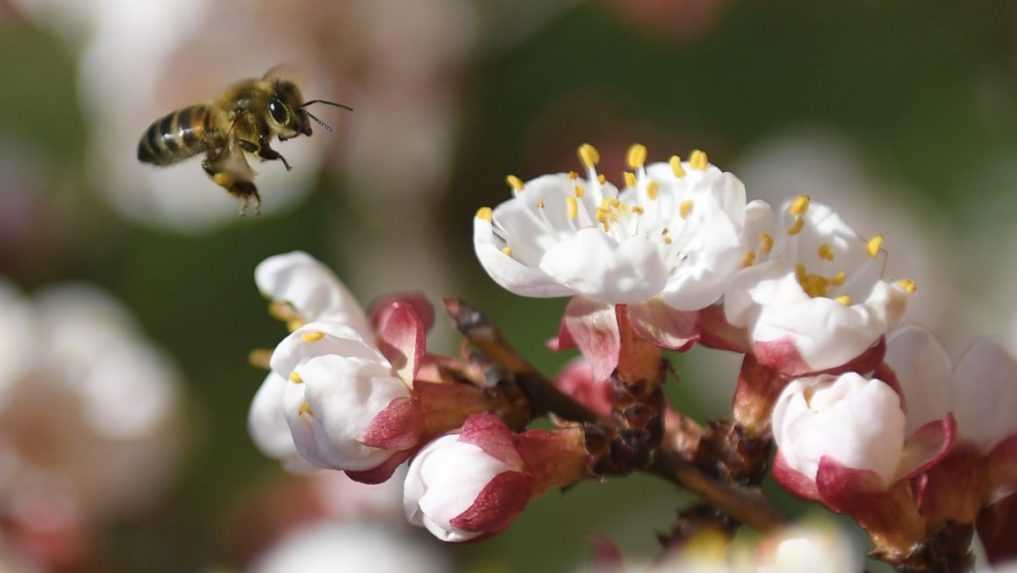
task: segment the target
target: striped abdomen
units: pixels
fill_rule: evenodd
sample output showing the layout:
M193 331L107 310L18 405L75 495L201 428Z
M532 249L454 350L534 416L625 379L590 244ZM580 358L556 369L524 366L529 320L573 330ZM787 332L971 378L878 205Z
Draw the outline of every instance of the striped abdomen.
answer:
M171 113L151 124L139 142L137 155L140 161L157 165L169 165L207 150L206 136L209 118L209 107L205 105L195 105Z

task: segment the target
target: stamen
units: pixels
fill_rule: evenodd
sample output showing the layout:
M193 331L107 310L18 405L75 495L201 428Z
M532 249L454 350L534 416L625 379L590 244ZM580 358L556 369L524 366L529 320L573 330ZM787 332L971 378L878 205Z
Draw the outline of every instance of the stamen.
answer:
M873 257L877 256L882 248L884 241L884 237L881 235L874 235L868 242L866 248L869 255Z
M644 210L643 207L639 206L633 206L632 211L636 214L640 215L644 214Z
M506 246L501 249L501 252L507 256L511 256L512 251L511 247L507 246Z
M903 279L896 282L897 286L898 286L904 290L909 294L914 294L917 290L917 285L915 281L911 279Z
M539 209L543 209L544 207L544 200L542 199L538 201L537 206Z
M567 177L571 180L576 180L578 177L578 173L574 171L570 171L567 173Z
M627 172L623 172L623 178L626 188L635 187L637 183L636 177L634 173L626 171Z
M839 286L843 285L846 279L846 275L844 271L838 271L831 279L831 283L835 286Z
M763 232L760 238L760 247L761 251L765 254L769 254L772 250L774 243L774 239L769 233Z
M824 243L819 246L817 254L821 258L828 261L832 261L834 258L834 253L832 248L828 243Z
M291 371L288 377L291 382L297 384L302 384L303 380L299 373L295 371Z
M682 201L679 205L679 214L682 219L686 219L690 216L692 212L694 207L694 203L692 199L688 199Z
M249 354L248 359L249 364L254 367L267 370L270 369L270 360L273 352L271 349L261 348L252 350Z
M646 192L649 199L654 200L657 198L659 191L659 184L655 181L652 180L647 183L646 188Z
M606 184L607 180L605 175L603 174L598 174L597 178L598 182L602 185Z
M578 207L577 200L575 196L566 196L567 215L570 220L574 220L576 218L578 211Z
M522 180L518 177L514 175L507 175L506 180L507 184L514 190L518 192L524 190L524 184Z
M693 169L704 170L708 167L709 163L707 154L700 150L695 150L690 154L689 164Z
M300 406L298 410L298 415L308 415L312 414L311 406L308 401L304 401Z
M316 342L322 340L325 336L324 332L318 331L309 331L304 333L301 337L304 342L311 343Z
M791 202L788 210L792 215L799 216L804 215L807 211L810 205L810 197L807 195L800 195Z
M287 327L288 331L293 332L304 326L305 322L299 318L295 318L287 321Z
M755 263L756 257L756 253L753 251L747 251L744 255L741 261L741 267L746 268L751 266Z
M269 315L278 320L283 321L299 320L300 318L296 311L288 302L282 301L272 301L268 307L268 311Z
M805 221L803 217L799 216L795 216L792 226L787 229L787 234L793 236L799 234L802 230L804 226Z
M839 303L845 306L850 306L853 302L851 297L847 295L840 295L842 296L835 297L834 300Z
M644 145L638 144L633 144L628 150L626 159L628 166L632 169L637 169L643 167L645 163L647 155L647 149Z
M489 207L481 207L476 213L475 217L487 221L491 221L493 216L493 210Z
M680 158L676 155L672 155L669 161L670 166L675 177L680 178L685 176L685 169L684 171Z
M578 155L584 166L588 169L594 169L599 162L600 157L599 153L595 147L589 144L582 144L578 149Z
M575 196L578 198L582 198L585 194L585 190L582 185L577 184L574 189Z

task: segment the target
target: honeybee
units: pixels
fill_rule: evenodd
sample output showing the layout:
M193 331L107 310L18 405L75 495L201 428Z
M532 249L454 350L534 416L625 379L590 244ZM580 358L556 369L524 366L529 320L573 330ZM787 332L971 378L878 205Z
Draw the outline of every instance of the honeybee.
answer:
M201 153L205 154L202 164L203 169L214 182L242 201L242 212L246 212L250 201L254 200L256 211L260 211L260 195L253 181L255 173L247 162L246 154L250 154L262 161L279 160L288 171L292 168L288 161L269 145L275 137L281 142L299 136L312 134L311 120L331 132L328 125L305 109L309 105L321 103L353 111L350 106L320 99L304 101L296 83L280 76L280 69L275 67L259 79L246 79L231 86L214 101L189 106L171 113L152 123L139 141L137 155L139 161L159 166L171 165Z

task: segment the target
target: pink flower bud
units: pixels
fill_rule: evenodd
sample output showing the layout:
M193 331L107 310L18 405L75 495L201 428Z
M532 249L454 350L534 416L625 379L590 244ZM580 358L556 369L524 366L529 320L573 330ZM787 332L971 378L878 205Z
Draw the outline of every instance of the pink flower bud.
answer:
M427 445L411 462L404 489L404 508L408 521L423 526L442 541L460 542L495 533L507 527L524 508L534 493L534 478L526 472L525 462L513 442L513 434L495 415L483 414L470 417L459 433L443 436Z

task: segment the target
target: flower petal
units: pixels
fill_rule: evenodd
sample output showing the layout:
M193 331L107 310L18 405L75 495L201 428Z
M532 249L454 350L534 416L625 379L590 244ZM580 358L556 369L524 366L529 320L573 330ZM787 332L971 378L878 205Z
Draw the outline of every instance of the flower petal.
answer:
M698 311L681 311L673 308L659 299L651 299L644 303L628 305L628 314L630 323L639 335L661 347L681 351L689 350L698 339Z
M617 367L621 345L620 332L614 305L600 303L581 297L573 297L568 303L561 324L561 330L567 334L567 339L574 344L591 364L593 378L603 380L608 379ZM559 334L558 341L563 338Z
M319 321L307 324L291 333L279 343L273 352L270 363L272 370L284 377L288 377L299 365L318 356L333 355L355 358L375 362L388 368L388 364L383 355L355 331L340 323Z
M613 392L610 384L607 380L594 378L592 366L586 359L581 357L568 363L555 380L555 386L561 391L593 411L603 416L609 416L613 406Z
M491 220L476 216L474 220L474 248L479 261L484 269L498 285L517 295L533 297L559 297L573 294L572 290L558 283L541 269L523 263L501 249L507 245L497 237Z
M388 294L377 298L369 306L370 323L373 329L377 332L382 317L390 311L392 303L402 303L411 307L422 324L425 331L430 331L434 324L435 318L434 308L425 294L413 292Z
M328 320L343 324L366 336L370 333L365 315L353 296L329 268L305 252L295 251L289 253L273 256L261 262L255 269L255 281L258 288L266 297L290 303L304 321Z
M257 447L266 455L275 459L284 460L295 456L299 457L286 420L283 405L283 396L288 381L274 372L270 372L258 390L252 402L248 417L248 430Z
M587 227L565 237L546 252L540 262L540 268L558 283L567 287L574 292L600 302L613 304L641 302L658 294L666 284L667 272L659 247L641 234L619 241L595 227Z
M945 458L955 444L957 431L957 425L952 415L948 414L942 419L928 422L911 434L905 442L896 474L899 479L910 479L925 472Z
M907 326L896 330L888 336L885 362L894 372L904 395L908 417L906 432L910 435L926 424L943 418L949 409L951 401L950 386L953 367L950 357L932 334L926 330L913 326Z
M412 386L421 360L426 355L426 341L427 333L425 324L414 305L403 301L395 301L389 303L371 318L376 318L375 326L379 340L378 346L399 376L407 385Z
M973 444L984 452L988 452L1000 441L1017 432L1017 382L1017 363L1009 354L996 344L987 340L979 340L963 355L956 366L953 380L954 408L962 439Z

